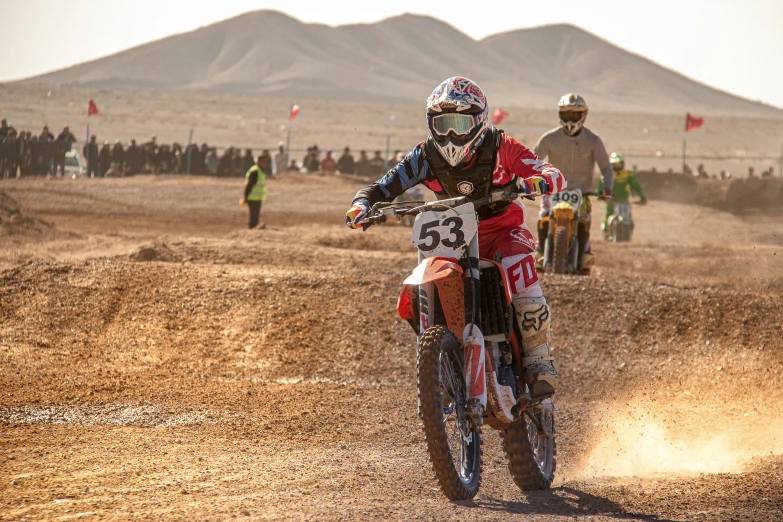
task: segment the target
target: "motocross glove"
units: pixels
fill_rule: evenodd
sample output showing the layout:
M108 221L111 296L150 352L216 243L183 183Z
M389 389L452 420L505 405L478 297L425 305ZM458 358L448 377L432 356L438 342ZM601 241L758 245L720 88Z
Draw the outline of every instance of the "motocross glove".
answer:
M547 181L542 176L531 176L521 180L520 187L524 193L529 194L545 195L549 193L550 187Z
M645 198L641 198L640 202L638 203L641 205L646 205L647 203L647 199Z
M353 202L352 207L346 212L346 223L351 229L356 229L360 227L358 223L370 210L370 206L368 201L364 199L360 199ZM368 227L362 227L366 229Z
M603 196L603 197L607 199L611 199L613 196L613 190L610 188L606 188L605 186L602 192Z

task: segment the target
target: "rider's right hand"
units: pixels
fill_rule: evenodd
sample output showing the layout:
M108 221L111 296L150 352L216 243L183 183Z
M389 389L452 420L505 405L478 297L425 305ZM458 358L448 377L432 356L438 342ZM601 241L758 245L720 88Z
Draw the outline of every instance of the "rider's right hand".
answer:
M370 209L370 206L368 201L364 199L360 199L353 202L352 207L346 212L346 223L350 228L355 229L360 228L362 225L357 222L363 219Z

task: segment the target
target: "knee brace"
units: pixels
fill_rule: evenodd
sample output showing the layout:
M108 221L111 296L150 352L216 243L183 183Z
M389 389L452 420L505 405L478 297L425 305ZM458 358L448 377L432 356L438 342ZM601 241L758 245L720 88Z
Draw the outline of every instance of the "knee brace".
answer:
M529 362L547 362L553 360L549 355L549 346L551 319L550 310L544 297L522 297L516 296L512 301L515 311L517 323L520 332L524 358L531 359Z

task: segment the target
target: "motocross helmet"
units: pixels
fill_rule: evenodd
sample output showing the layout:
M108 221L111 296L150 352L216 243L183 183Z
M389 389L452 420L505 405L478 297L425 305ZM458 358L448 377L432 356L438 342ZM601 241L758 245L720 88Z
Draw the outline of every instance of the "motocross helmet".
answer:
M584 99L576 93L570 93L561 97L558 103L558 108L560 123L566 133L570 136L575 136L580 132L584 124L588 112L588 108Z
M455 167L474 152L482 142L487 132L488 104L482 91L476 83L466 78L455 76L447 79L434 89L427 101L427 121L431 136L439 153L448 164Z
M624 159L622 155L618 153L614 152L610 155L610 162L615 172L621 172L624 168Z

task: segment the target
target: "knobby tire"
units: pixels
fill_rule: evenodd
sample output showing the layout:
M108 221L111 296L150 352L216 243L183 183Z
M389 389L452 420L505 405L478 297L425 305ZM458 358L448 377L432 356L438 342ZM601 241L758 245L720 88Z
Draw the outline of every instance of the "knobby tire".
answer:
M511 424L501 435L503 448L509 463L509 469L514 481L520 489L524 491L548 489L553 481L556 468L556 447L553 412L552 423L553 439L544 439L545 453L543 469L536 460L533 443L529 435L529 428L536 430L535 425L524 415Z
M465 446L469 448L467 461L470 472L467 477L461 477L455 466L444 416L444 395L441 384L441 361L451 362L462 384L462 395L466 394L462 351L462 347L456 336L444 326L437 325L428 329L419 339L418 362L417 366L420 413L431 462L436 476L444 494L452 501L472 499L477 493L480 485L481 465L481 450L480 431L471 431L472 443Z
M554 243L554 249L553 260L554 270L556 274L565 274L567 269L568 261L568 231L566 227L561 226L556 228Z

